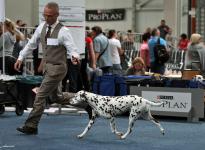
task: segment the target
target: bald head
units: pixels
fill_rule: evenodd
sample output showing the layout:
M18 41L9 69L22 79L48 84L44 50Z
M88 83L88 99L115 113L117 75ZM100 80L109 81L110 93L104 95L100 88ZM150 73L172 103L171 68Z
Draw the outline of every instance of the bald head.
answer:
M47 3L44 9L44 16L45 20L47 23L47 24L51 25L55 23L59 15L59 7L57 3L53 2L48 2L50 3Z
M50 3L47 3L45 7L46 7L50 9L54 10L59 13L59 7L57 3L53 2L48 2Z

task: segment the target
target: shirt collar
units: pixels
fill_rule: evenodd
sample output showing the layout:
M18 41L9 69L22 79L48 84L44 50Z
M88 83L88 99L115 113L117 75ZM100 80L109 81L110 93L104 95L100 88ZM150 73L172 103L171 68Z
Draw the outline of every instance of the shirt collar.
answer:
M53 24L52 23L51 28L54 29L57 25L59 22L59 20L58 20ZM47 23L47 28L49 26Z

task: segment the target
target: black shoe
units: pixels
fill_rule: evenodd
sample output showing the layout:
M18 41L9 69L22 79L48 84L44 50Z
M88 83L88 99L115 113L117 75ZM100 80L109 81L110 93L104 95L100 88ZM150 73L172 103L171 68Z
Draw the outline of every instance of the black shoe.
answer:
M24 126L22 127L18 127L16 130L25 134L33 135L31 134L35 135L38 134L38 130L39 129L30 127Z

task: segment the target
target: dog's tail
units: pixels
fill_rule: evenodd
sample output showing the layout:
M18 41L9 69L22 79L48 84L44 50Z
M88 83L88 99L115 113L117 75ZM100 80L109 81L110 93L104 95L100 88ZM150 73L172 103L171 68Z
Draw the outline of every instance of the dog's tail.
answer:
M146 103L147 104L151 106L160 106L164 103L162 102L156 102L150 101L145 99Z

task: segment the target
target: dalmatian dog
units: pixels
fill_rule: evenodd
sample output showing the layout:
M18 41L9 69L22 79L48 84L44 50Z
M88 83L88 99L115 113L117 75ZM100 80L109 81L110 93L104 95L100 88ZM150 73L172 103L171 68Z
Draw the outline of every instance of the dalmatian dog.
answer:
M101 116L105 118L110 119L110 125L112 133L116 134L120 139L124 139L126 138L128 134L130 134L134 125L135 120L139 118L140 116L143 118L151 121L158 126L162 134L164 135L164 130L163 128L157 120L152 117L150 110L150 106L159 106L163 104L162 102L157 103L153 102L150 101L136 95L118 96L103 96L88 92L84 91L80 91L76 93L74 97L70 99L70 103L71 105L75 105L80 103L85 102L92 108L92 115L89 120L88 124L82 133L77 136L79 138L83 138L85 135L87 133L94 123L97 116ZM116 116L126 112L130 110L129 118L129 122L127 131L123 134L122 132L117 131L115 124L115 118Z

